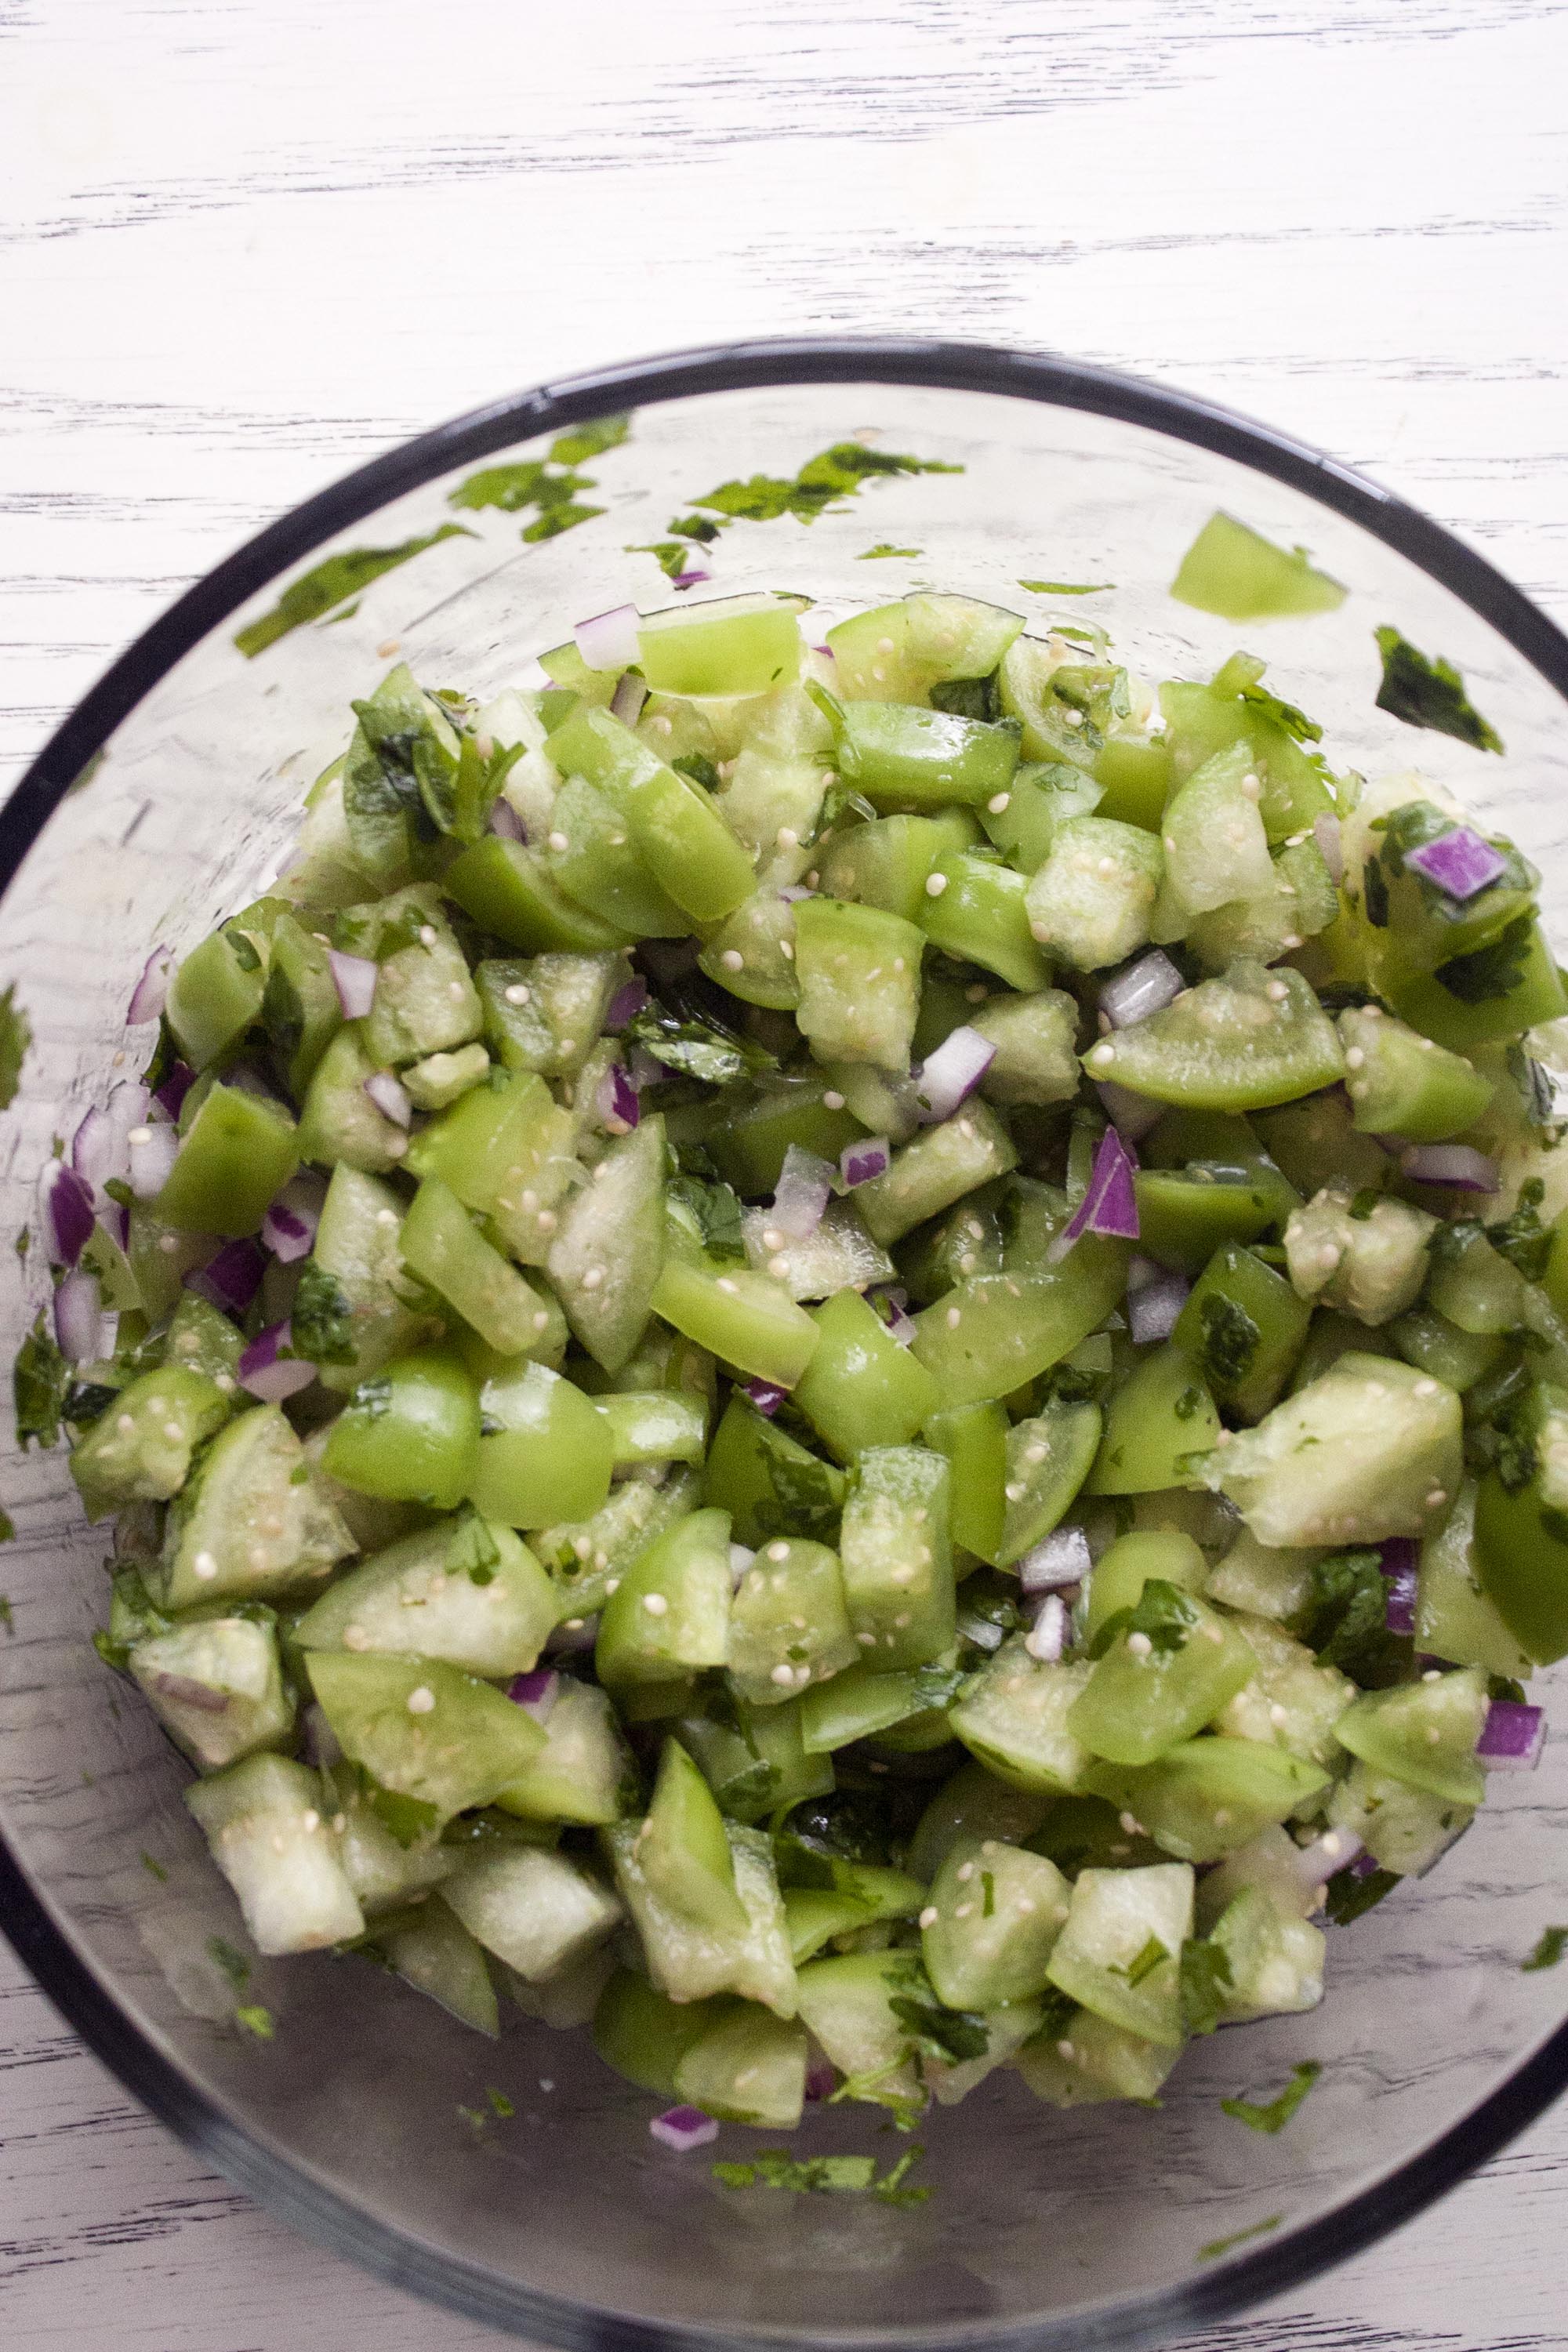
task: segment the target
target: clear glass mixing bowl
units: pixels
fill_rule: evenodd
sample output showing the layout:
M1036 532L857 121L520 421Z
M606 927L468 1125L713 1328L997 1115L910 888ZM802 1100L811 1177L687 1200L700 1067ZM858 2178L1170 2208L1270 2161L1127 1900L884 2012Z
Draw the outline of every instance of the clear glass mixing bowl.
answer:
M512 2017L492 2048L369 1968L323 1958L257 1967L248 1993L279 2021L270 2045L238 2033L206 1939L237 1933L237 1913L180 1801L185 1769L89 1645L105 1607L104 1538L83 1526L60 1449L8 1459L5 1492L19 1533L2 1559L15 1634L0 1645L0 1921L52 1999L133 2091L247 2190L359 2262L494 2324L565 2344L1095 2345L1161 2338L1294 2282L1369 2242L1486 2157L1568 2080L1567 1977L1518 1970L1562 1896L1568 1744L1559 1730L1535 1776L1507 1780L1436 1871L1332 1938L1328 1998L1316 2014L1226 2031L1191 2050L1159 2108L1047 2109L1009 2074L928 2124L924 2206L719 2189L706 2156L675 2157L648 2138L649 2101L604 2070L586 2042ZM781 474L849 436L963 470L879 481L818 520L740 521L718 541L712 589L802 588L832 604L879 602L923 582L1111 630L1121 656L1153 675L1205 674L1239 642L1269 657L1271 682L1322 722L1337 762L1370 772L1417 762L1454 784L1542 868L1549 924L1568 943L1568 641L1479 557L1361 478L1255 425L1171 394L1053 360L940 343L805 341L679 356L534 391L441 428L353 475L274 526L184 596L84 699L0 813L0 969L31 1014L36 1040L3 1139L6 1235L29 1220L50 1143L147 1054L152 1032L122 1028L130 991L154 940L184 950L276 873L308 782L342 745L350 699L371 690L395 642L426 683L493 692L582 615L671 596L642 544L721 482ZM1352 591L1336 614L1237 629L1173 604L1164 593L1183 550L1216 506L1312 556ZM634 413L629 440L585 465L595 520L530 543L526 513L453 509L447 494L480 464L545 453L553 436L616 411ZM1458 664L1509 750L1489 759L1377 712L1373 626L1388 621ZM242 658L232 634L327 547L395 546L457 519L468 527L372 583L353 607ZM1222 2095L1278 2089L1297 2060L1317 2057L1323 2078L1288 2132L1266 2138L1221 2114ZM14 1350L47 1289L40 1256L3 1250L3 1349ZM802 2150L897 2150L870 2108L813 2113ZM1090 600L1026 595L1021 579L1116 583ZM493 2084L517 2112L480 2132L460 2116ZM731 2127L732 2154L767 2142Z

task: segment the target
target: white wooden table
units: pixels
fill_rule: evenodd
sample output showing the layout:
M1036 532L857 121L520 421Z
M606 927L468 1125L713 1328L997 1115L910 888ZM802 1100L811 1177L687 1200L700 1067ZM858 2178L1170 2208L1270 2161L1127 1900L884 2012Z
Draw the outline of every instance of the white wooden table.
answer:
M1198 390L1266 417L1381 477L1468 534L1561 618L1568 619L1568 5L1544 0L0 0L0 765L9 776L110 656L195 573L299 496L411 431L501 390L602 360L774 330L941 331L1049 346ZM205 2169L130 2102L0 1947L0 2335L14 2352L454 2352L502 2339L419 2305L298 2242ZM1559 2112L1396 2240L1268 2313L1258 2341L1310 2347L1567 2346L1568 2113Z

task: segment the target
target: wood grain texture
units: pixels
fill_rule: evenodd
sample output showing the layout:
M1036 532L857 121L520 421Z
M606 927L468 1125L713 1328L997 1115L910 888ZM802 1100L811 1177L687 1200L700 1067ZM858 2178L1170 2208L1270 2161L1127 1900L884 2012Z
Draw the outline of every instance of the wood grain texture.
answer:
M1568 618L1568 7L1550 0L582 0L570 7L442 0L0 0L0 770L10 775L110 656L184 585L267 518L405 433L514 384L670 345L783 330L936 331L1056 347L1227 400L1364 467L1468 535L1559 617ZM132 2104L0 1949L0 2331L16 2352L293 2352L305 2319L320 2352L455 2352L500 2340L381 2286L291 2236L203 2168ZM1506 2351L1568 2344L1559 2251L1568 2216L1568 2114L1558 2113L1388 2245L1209 2343Z

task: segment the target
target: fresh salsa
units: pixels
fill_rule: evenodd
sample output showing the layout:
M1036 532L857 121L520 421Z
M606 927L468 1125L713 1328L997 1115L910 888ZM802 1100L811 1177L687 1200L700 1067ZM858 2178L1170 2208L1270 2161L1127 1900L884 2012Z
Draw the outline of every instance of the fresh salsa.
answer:
M1538 926L1533 867L1419 773L1346 774L1246 652L1207 680L1144 681L1094 625L1029 634L1013 611L933 593L823 624L795 596L722 598L594 617L488 705L399 663L354 706L279 882L178 960L156 948L131 1009L152 1064L89 1117L44 1183L56 1301L17 1365L23 1437L68 1433L83 1507L114 1534L103 1653L195 1769L186 1798L259 1954L363 1953L488 2036L503 2003L592 2037L605 2063L663 2103L659 2137L694 2146L722 2118L784 2130L828 2096L913 2116L1010 2066L1049 2104L1153 2098L1193 2034L1319 2002L1331 1937L1464 1833L1495 1769L1528 1766L1542 1735L1524 1679L1568 1650L1568 1243L1542 1060L1563 1061L1563 982ZM1337 585L1220 517L1188 555L1177 590L1215 611L1327 610ZM1395 640L1388 709L1500 749L1452 670ZM1313 2080L1308 2063L1272 2106L1230 2108L1275 2130Z

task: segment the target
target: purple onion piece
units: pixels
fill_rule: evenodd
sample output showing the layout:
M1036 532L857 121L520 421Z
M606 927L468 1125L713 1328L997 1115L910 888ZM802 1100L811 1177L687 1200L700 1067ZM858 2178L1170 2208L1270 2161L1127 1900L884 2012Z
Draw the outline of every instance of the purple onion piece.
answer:
M195 1072L183 1061L175 1063L163 1082L154 1094L153 1100L167 1115L171 1120L177 1120L185 1097L195 1079Z
M45 1174L43 1215L48 1255L52 1263L74 1268L96 1223L93 1197L89 1186L74 1168L61 1161L51 1161Z
M1363 1851L1363 1841L1357 1833L1346 1828L1331 1829L1297 1851L1296 1867L1305 1886L1321 1886L1340 1870L1355 1863Z
M270 1326L244 1349L237 1368L239 1383L247 1392L268 1403L279 1403L310 1385L315 1377L315 1364L287 1353L291 1344L291 1326L286 1321Z
M102 1214L108 1197L103 1189L108 1181L125 1178L129 1169L129 1134L145 1122L152 1097L140 1081L126 1080L114 1087L105 1106L90 1108L78 1127L71 1151L71 1165L89 1186L98 1213Z
M650 2135L678 2153L686 2153L711 2143L718 2137L720 2124L699 2109L684 2105L672 2108L650 2121L648 2127Z
M890 1162L890 1142L887 1137L876 1137L846 1146L841 1155L839 1165L842 1181L846 1189L852 1189L886 1174Z
M638 632L641 617L634 604L626 604L575 624L573 632L577 649L586 666L592 670L622 672L637 663L639 657Z
M1399 1163L1403 1173L1412 1181L1419 1183L1489 1195L1501 1189L1497 1162L1472 1147L1453 1143L1427 1143L1409 1146L1401 1152Z
M836 2086L837 2079L836 2070L824 2053L814 2050L808 2057L805 2077L805 2096L807 2103L817 2104L830 2097Z
M62 1354L68 1362L79 1363L95 1359L102 1352L103 1325L100 1286L97 1277L79 1270L67 1274L54 1292L53 1313L56 1339Z
M937 1124L952 1116L982 1081L995 1056L996 1045L968 1024L961 1024L926 1058L914 1080L921 1123Z
M753 1378L746 1382L743 1393L755 1410L766 1417L771 1418L775 1415L788 1392L780 1386L758 1378Z
M700 569L691 568L676 576L672 583L678 591L683 591L709 581L712 576L710 572Z
M488 831L495 835L526 845L527 832L521 817L503 794L500 794L492 805L488 821Z
M628 728L636 727L649 692L646 680L632 670L626 670L618 681L609 706L611 715Z
M237 1317L247 1311L259 1288L266 1266L265 1255L254 1241L244 1239L226 1242L203 1268L185 1275L184 1285L226 1313Z
M1419 1562L1419 1546L1415 1538L1395 1537L1384 1539L1378 1545L1382 1572L1388 1578L1413 1577L1417 1573Z
M325 1198L325 1190L319 1177L307 1172L291 1179L270 1203L261 1227L261 1242L283 1264L295 1263L309 1252L314 1240Z
M1350 1865L1352 1878L1363 1879L1375 1874L1379 1867L1375 1857L1363 1851Z
M1181 973L1171 959L1156 947L1105 981L1099 991L1098 1006L1114 1029L1133 1025L1168 1006L1186 988Z
M152 1676L153 1686L158 1695L169 1700L215 1715L227 1712L230 1702L226 1695L194 1678L173 1673L158 1672Z
M1460 824L1428 843L1405 853L1405 862L1451 898L1463 903L1495 883L1506 870L1506 859L1468 825Z
M1131 1336L1135 1345L1143 1346L1169 1339L1189 1295L1191 1286L1183 1275L1164 1270L1128 1297L1128 1316Z
M410 1128L414 1106L403 1085L391 1071L377 1071L363 1082L363 1090L385 1118L401 1129Z
M139 979L127 1009L126 1021L128 1027L157 1021L164 1010L174 960L174 950L161 944L153 949Z
M351 1022L369 1015L375 992L378 967L373 960L351 955L336 950L330 950L329 962L344 1019Z
M1111 1126L1100 1139L1087 1190L1067 1227L1047 1254L1059 1259L1085 1230L1110 1237L1137 1240L1140 1231L1133 1177L1135 1164L1116 1129Z
M772 1206L768 1212L769 1223L793 1240L806 1240L816 1232L823 1218L833 1186L834 1170L828 1161L791 1143L786 1152Z
M1475 1750L1478 1759L1487 1770L1528 1770L1536 1769L1543 1748L1545 1726L1544 1714L1541 1706L1511 1701L1492 1701Z
M617 1064L605 1070L596 1090L595 1104L599 1115L607 1124L622 1132L629 1131L639 1124L641 1112L640 1098L625 1067Z
M515 1675L508 1685L507 1697L521 1707L537 1722L543 1726L553 1708L560 1692L561 1676L553 1668L538 1668Z
M611 1034L620 1034L647 1004L649 998L648 983L639 974L619 985L610 1001L604 1023L605 1029Z

